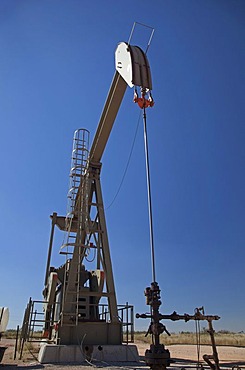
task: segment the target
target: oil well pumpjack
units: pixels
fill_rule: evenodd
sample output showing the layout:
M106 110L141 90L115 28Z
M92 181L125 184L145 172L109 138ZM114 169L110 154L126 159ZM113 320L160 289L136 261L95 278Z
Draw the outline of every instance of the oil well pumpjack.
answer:
M44 326L43 337L44 344L39 353L39 362L81 361L81 351L73 348L82 346L85 356L98 356L103 352L103 360L110 358L110 346L114 347L112 360L136 360L138 355L136 346L122 346L124 320L119 313L133 307L129 306L118 308L114 283L100 179L102 156L127 86L138 86L141 90L141 98L136 94L134 99L140 106L152 106L153 102L150 92L152 88L150 68L146 55L141 48L123 42L118 45L115 54L115 60L116 70L101 116L93 142L89 151L89 132L84 129L77 130L74 135L70 176L70 186L68 194L68 208L66 216L59 216L55 212L51 217L52 223L45 278L44 299L44 322L39 325ZM65 238L60 250L60 254L64 254L66 258L65 263L57 268L51 266L51 258L55 226L65 232ZM35 301L30 300L25 312L21 336L23 344L29 337L38 320L38 313L34 306ZM126 323L126 329L133 324L133 319ZM90 260L90 269L85 268ZM106 304L101 303L106 300Z
M154 105L151 94L152 86L150 68L146 54L141 48L123 42L118 45L115 54L116 70L90 150L89 147L89 133L85 128L75 131L73 144L67 212L66 216L59 216L55 212L51 217L52 223L45 278L45 286L43 291L44 301L34 301L30 300L25 311L20 337L19 352L22 353L24 342L34 338L37 327L43 328L41 338L42 344L38 358L41 363L76 362L93 358L105 361L138 361L137 346L123 345L123 332L127 333L127 344L129 340L129 327L133 333L133 306L118 306L115 289L100 179L102 157L127 86L135 87L134 100L143 111L146 160L148 187L148 201L150 199L149 172L145 109ZM152 227L149 228L152 234L151 240L153 283L145 289L146 303L150 308L150 314L137 314L136 318L150 318L150 324L147 334L152 335L152 343L145 353L145 362L153 370L164 370L171 363L169 351L160 342L160 335L164 332L169 333L160 320L185 321L193 320L197 322L207 320L214 354L203 357L212 370L219 370L219 361L214 339L213 320L218 320L219 316L205 315L203 309L196 309L194 315L173 313L169 315L162 314L158 311L161 305L159 288L155 275L154 248ZM57 268L51 266L51 260L55 227L57 227L66 234L59 253L66 256L65 263ZM40 313L35 308L35 304L43 304L43 318L39 319ZM139 98L136 87L140 87L141 95ZM150 226L152 220L150 215ZM124 322L124 311L126 318Z

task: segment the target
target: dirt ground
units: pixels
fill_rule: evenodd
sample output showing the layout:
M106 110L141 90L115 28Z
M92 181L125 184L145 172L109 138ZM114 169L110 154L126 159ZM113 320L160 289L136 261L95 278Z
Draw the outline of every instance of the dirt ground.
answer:
M20 370L23 369L44 369L48 368L51 370L63 369L63 367L70 368L73 370L91 368L91 366L73 365L75 366L67 365L40 365L37 360L35 348L30 350L25 349L24 353L23 360L18 360L18 355L16 360L13 359L14 353L15 340L11 339L2 339L0 343L0 347L7 347L0 366L4 369ZM170 345L165 347L169 349L171 356L175 363L171 365L171 368L182 369L188 367L195 367L197 360L196 346L192 345ZM237 347L218 346L217 348L221 366L225 369L239 366L240 368L245 369L245 348ZM121 368L126 369L133 369L142 368L140 369L146 368L144 362L136 363L132 366L125 363L121 366L110 365L110 369L117 369ZM136 342L137 347L142 360L146 349L150 346L144 343ZM201 346L200 360L204 354L211 354L211 346ZM96 367L108 367L104 365L105 366L93 366Z
M237 347L217 346L218 355L221 363L224 362L243 362L245 366L245 348ZM165 347L171 352L171 358L181 359L193 361L197 361L197 351L195 345L169 345ZM211 354L212 350L211 346L205 345L201 345L200 359L205 354ZM143 343L139 343L135 342L138 348L139 354L143 356L145 350L150 346Z
M218 355L219 357L221 367L222 366L230 367L237 366L243 367L245 370L245 348L237 347L217 346ZM197 363L197 349L195 345L169 345L165 348L169 349L172 359L176 360L176 362L184 362L188 361L191 363ZM211 346L206 345L202 345L200 351L200 359L201 361L204 354L208 354L208 355L212 354L212 350ZM138 348L139 354L143 357L145 350L150 347L146 344L136 343Z

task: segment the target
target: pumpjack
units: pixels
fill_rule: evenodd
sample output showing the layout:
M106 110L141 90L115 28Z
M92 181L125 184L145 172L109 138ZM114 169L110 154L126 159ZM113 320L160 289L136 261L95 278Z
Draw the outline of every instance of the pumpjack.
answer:
M76 361L78 355L81 360L81 351L73 348L79 345L85 355L90 357L97 351L97 358L102 351L104 360L109 352L109 346L113 347L113 360L137 360L137 351L136 346L122 346L123 330L123 322L117 303L110 252L100 178L103 154L127 86L141 88L141 96L135 96L134 100L140 105L153 105L153 100L151 96L152 84L150 68L146 54L141 48L124 42L118 45L115 54L115 72L91 147L89 150L89 132L85 129L80 129L75 132L73 144L71 169L70 174L70 186L68 194L68 208L66 216L61 216L55 213L51 216L52 222L43 294L44 298L44 324L43 339L44 343L39 354L39 362ZM60 254L65 255L65 263L58 267L51 266L54 234L57 227L65 233L65 238L60 250ZM26 338L35 309L31 306L34 303L30 300L24 319L22 338Z
M20 339L20 352L22 352L24 343L34 332L37 321L43 326L42 337L42 344L39 354L40 363L71 362L79 362L93 358L108 361L138 361L137 346L123 345L123 330L133 324L133 316L131 323L123 321L123 309L127 310L133 306L118 307L117 302L102 193L100 177L102 165L102 157L127 87L135 87L134 100L143 111L149 210L150 232L152 259L152 286L145 288L146 303L150 308L150 314L137 314L135 318L147 318L151 320L147 334L152 335L152 343L145 353L145 362L153 370L164 370L171 364L170 353L160 342L160 335L164 332L170 334L161 320L208 321L213 351L213 355L205 355L204 359L212 370L219 370L219 362L214 339L213 320L218 320L219 316L204 315L201 309L196 309L194 315L173 313L169 315L161 314L159 310L161 305L159 284L156 282L155 269L149 167L145 108L154 106L154 102L151 94L152 86L150 67L146 54L141 48L123 42L118 45L115 54L116 70L99 122L91 147L89 149L89 131L81 128L74 133L67 212L66 216L60 216L55 213L51 215L52 223L43 294L44 298L43 305L44 319L39 321L35 303L41 303L30 299L25 312ZM60 248L60 254L65 256L65 263L58 267L51 266L51 262L54 234L56 227L65 233L64 241ZM138 96L137 87L139 88L142 95Z

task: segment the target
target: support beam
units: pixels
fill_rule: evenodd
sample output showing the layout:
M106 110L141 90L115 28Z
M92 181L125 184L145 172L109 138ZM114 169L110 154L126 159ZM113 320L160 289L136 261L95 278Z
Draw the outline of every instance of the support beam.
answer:
M120 106L127 86L127 84L117 71L115 74L105 103L98 126L93 142L90 152L90 162L94 162L98 163L101 159L106 145L112 128Z

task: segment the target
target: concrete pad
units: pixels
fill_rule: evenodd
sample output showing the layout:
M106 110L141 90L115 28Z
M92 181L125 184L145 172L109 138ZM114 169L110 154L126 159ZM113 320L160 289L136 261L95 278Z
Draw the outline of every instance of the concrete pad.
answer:
M46 344L42 344L39 353L38 357L38 361L43 364L52 363L81 363L87 360L90 361L118 362L139 362L139 357L138 350L136 345L85 345L81 346L77 345L64 345Z

